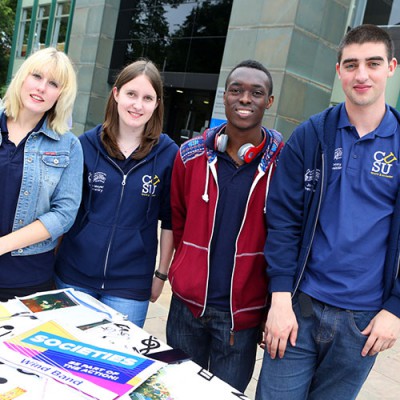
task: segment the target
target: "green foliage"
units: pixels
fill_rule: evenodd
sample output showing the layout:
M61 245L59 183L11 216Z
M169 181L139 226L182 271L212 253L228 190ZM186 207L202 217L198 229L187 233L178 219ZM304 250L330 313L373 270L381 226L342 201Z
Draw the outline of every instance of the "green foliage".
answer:
M14 29L15 17L15 13L17 5L17 0L0 0L0 86L2 91L5 84L7 77L8 66L13 35Z
M7 89L7 86L5 85L3 86L1 86L0 89L0 98L1 100L4 96Z

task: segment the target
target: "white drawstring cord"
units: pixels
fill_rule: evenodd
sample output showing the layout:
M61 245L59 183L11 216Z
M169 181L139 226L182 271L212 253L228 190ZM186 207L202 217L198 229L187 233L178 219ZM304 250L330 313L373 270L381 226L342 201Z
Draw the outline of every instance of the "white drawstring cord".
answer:
M209 200L209 197L207 192L208 190L209 174L209 170L208 161L206 161L206 179L205 183L204 192L202 196L202 199L206 202L210 201Z
M266 204L269 190L270 182L272 174L273 169L275 164L273 163L272 162L268 172L266 186L266 191L265 200L266 198L264 209L264 214L266 214Z

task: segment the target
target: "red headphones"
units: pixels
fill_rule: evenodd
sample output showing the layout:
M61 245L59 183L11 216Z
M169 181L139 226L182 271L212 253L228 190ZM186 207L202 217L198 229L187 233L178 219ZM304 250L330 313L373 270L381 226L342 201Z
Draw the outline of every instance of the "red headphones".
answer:
M250 143L245 144L240 147L237 154L240 159L246 163L250 163L262 150L265 144L266 140L266 136L263 132L263 140L257 147ZM215 149L221 152L225 152L227 147L228 141L228 134L217 134L215 138Z

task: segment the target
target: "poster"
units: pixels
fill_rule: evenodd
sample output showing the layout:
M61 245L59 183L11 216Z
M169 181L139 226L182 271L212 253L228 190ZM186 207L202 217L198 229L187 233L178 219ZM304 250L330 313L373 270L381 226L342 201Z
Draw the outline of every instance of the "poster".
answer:
M18 367L30 370L40 375L44 375L94 397L103 400L114 399L132 391L160 369L164 364L147 358L138 354L121 352L110 348L96 346L78 339L56 322L48 321L12 338L3 340L0 344L0 359Z

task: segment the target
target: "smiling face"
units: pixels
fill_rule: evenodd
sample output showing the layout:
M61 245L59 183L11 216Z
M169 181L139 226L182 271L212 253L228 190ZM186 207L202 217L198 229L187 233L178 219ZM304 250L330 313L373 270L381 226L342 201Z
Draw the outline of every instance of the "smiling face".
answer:
M238 130L244 131L256 129L259 133L265 109L267 109L273 104L273 96L268 96L270 83L266 74L262 71L254 68L244 67L240 67L233 71L229 78L224 96L225 113L230 126Z
M346 105L358 107L364 107L374 105L384 106L385 102L385 90L387 78L393 76L397 63L395 58L389 61L387 57L387 50L385 44L380 42L368 42L361 44L352 44L343 48L343 53L340 63L335 66L346 97Z
M46 112L52 108L58 99L61 93L61 88L59 83L47 72L40 71L36 71L27 75L21 86L21 99L22 105L21 112L28 112L40 118Z
M115 86L113 92L114 98L117 104L119 119L119 123L120 129L132 131L142 134L146 124L152 116L154 111L157 107L158 103L157 94L146 75L141 74L121 87L119 91Z

